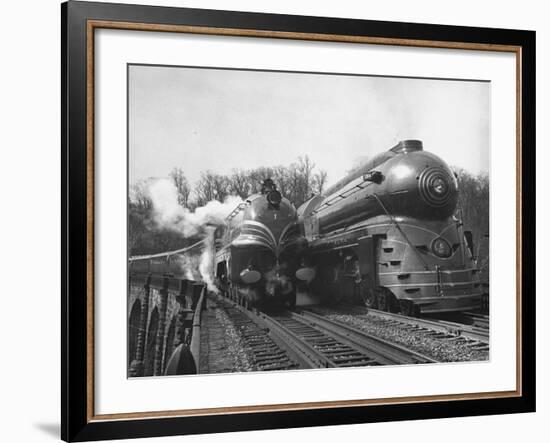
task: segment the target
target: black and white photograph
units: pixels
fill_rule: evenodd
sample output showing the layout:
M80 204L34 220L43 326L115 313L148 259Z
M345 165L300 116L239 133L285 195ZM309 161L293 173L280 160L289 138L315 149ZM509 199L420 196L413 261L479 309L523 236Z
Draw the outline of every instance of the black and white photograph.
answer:
M34 0L5 3L2 36L2 197L2 415L1 440L10 443L112 441L207 443L386 443L516 443L547 432L550 415L550 354L546 266L550 266L549 197L550 124L550 30L543 2L462 1L451 5L435 0L378 2L291 0Z
M483 79L420 78L326 72L305 72L140 64L127 64L128 197L127 202L128 265L127 319L127 370L128 378L141 377L365 367L387 365L424 365L490 361L489 223L491 147L491 82Z

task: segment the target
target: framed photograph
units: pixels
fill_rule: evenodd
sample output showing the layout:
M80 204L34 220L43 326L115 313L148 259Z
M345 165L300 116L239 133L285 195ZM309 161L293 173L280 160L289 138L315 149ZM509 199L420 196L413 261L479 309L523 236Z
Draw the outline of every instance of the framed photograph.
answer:
M527 31L69 1L62 6L62 439L80 441L527 412L535 411L535 32Z

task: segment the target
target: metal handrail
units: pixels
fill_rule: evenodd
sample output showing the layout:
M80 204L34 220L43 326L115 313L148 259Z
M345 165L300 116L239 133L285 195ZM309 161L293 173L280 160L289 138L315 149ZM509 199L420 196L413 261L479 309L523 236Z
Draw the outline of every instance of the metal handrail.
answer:
M181 249L170 251L155 254L135 256L129 257L129 261L130 261L155 258L160 257L165 257L173 255L178 254L184 253L188 251L205 242L206 238L197 242L190 246Z

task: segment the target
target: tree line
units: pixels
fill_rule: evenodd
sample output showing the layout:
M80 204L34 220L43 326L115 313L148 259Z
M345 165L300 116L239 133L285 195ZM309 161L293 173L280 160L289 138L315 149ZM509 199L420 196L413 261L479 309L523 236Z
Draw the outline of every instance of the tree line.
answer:
M273 180L282 194L297 206L309 199L311 195L323 192L327 178L327 173L323 170L316 170L314 162L306 155L287 166L261 167L247 170L235 169L228 175L215 173L209 170L202 173L194 189L194 199L190 201L191 189L188 183L181 179L184 173L178 168L174 169L171 174L174 180L183 204L191 208L195 206L202 206L212 200L224 201L229 195L236 195L244 199L255 192L259 192L262 181L269 177Z
M455 215L462 220L464 229L472 232L474 247L474 254L478 259L478 266L481 270L480 276L482 283L489 283L489 193L490 189L489 182L489 176L485 173L474 175L463 169L459 168L453 168L457 177L459 194L457 207Z
M317 168L314 162L306 155L286 166L264 167L249 169L234 169L228 174L216 173L210 170L203 171L194 187L190 184L181 167L176 167L170 172L169 177L177 190L178 203L192 211L214 199L223 203L228 196L235 195L243 199L254 193L259 192L263 180L270 178L274 181L282 195L290 200L297 208L313 195L323 193L327 179L327 172ZM130 256L149 254L186 247L198 239L184 239L180 234L159 228L154 221L153 205L148 192L149 180L142 180L131 186L130 191L128 220L129 252Z

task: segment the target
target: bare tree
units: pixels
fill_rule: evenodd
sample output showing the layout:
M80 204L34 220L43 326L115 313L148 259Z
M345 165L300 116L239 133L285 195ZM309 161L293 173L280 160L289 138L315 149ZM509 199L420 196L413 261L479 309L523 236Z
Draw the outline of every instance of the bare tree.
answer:
M238 169L234 169L229 179L229 188L231 193L239 196L243 199L250 195L254 187L248 172Z
M299 157L298 161L290 164L288 168L288 198L297 206L299 206L311 197L313 190L313 172L315 165L307 155L303 157Z
M189 201L189 197L191 192L191 188L187 179L184 174L183 169L176 167L170 172L170 176L174 183L177 189L178 197L178 203L184 207L188 207Z
M313 179L312 188L314 193L317 194L322 194L327 180L327 172L324 170L320 170L314 174Z
M288 198L290 194L291 190L290 175L288 168L283 166L278 166L273 169L273 174L271 178L273 179L282 195Z
M140 209L148 209L152 208L152 202L148 192L148 188L150 180L141 180L130 186L129 199L131 204L135 206Z
M208 171L202 173L200 179L195 188L195 192L197 201L197 205L202 206L208 202L213 200L217 200L223 202L230 193L229 179L226 176L214 173L208 170Z

